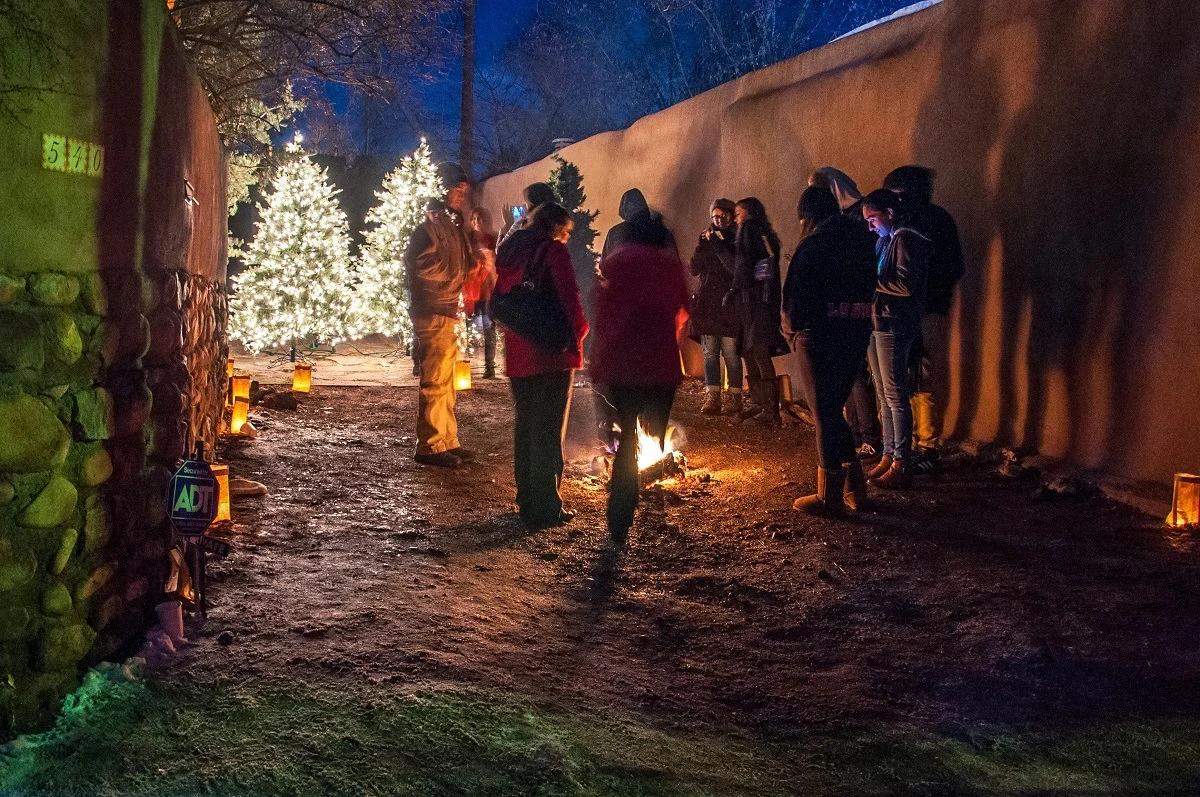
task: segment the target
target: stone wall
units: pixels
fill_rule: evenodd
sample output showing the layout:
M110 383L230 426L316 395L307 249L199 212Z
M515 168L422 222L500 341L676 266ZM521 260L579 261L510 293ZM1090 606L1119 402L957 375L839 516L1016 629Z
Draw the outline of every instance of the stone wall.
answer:
M620 194L636 185L665 216L688 258L713 197L761 197L790 251L798 237L795 207L812 169L835 164L856 178L865 194L897 165L918 162L938 169L937 199L957 217L969 264L953 313L949 390L940 396L951 435L1032 447L1082 464L1158 481L1200 466L1200 315L1195 309L1196 265L1200 260L1200 82L1200 5L1189 0L1131 3L1120 0L945 0L940 4L743 77L616 131L592 136L560 153L580 167L600 231L615 223ZM522 186L546 178L554 164L548 159L485 182L479 199L493 209L519 201Z
M160 1L110 0L87 19L64 15L49 5L65 57L54 64L54 76L78 90L35 96L21 120L0 120L0 198L8 215L0 231L0 577L0 738L47 725L88 662L115 654L146 626L168 573L167 483L177 458L199 438L213 450L225 374L225 164L214 120ZM43 168L43 132L103 146L103 172L88 174ZM9 79L36 81L43 71Z

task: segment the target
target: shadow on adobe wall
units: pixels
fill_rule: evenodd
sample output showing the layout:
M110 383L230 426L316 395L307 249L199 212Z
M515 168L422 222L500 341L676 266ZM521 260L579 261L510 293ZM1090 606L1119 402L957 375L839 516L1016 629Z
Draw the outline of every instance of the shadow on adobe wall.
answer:
M1032 25L1034 40L1027 95L1004 131L1001 89L983 34L989 25L977 4L955 2L943 30L941 82L922 107L912 146L917 160L937 165L936 153L946 153L949 135L959 153L939 177L954 206L974 205L972 226L963 229L969 270L961 288L959 397L955 433L1031 447L1102 466L1126 469L1140 434L1142 451L1157 419L1147 416L1148 386L1144 373L1151 341L1172 298L1167 289L1170 271L1184 265L1170 256L1171 242L1183 232L1167 190L1182 134L1197 100L1200 47L1189 34L1199 28L1200 7L1195 4L1045 3L1005 11L1008 23ZM990 379L980 368L998 358L999 372ZM977 113L961 114L965 99ZM1158 419L1177 428L1180 419Z

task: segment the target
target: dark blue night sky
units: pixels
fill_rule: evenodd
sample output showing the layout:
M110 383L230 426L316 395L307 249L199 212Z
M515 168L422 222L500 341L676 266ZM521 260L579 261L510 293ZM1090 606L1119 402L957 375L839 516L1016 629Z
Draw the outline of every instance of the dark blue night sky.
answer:
M403 98L375 106L380 117L369 140L352 121L346 123L352 143L348 155L371 154L386 160L414 148L420 135L428 136L440 157L456 155L459 118L461 59L453 57L439 64L398 67ZM511 70L513 50L537 23L558 19L587 3L573 4L563 0L477 0L477 76ZM555 131L545 136L566 135L579 138L601 130L625 127L639 116L689 96L668 95L667 101L651 95L645 84L624 91L620 85L602 97L583 90L569 97L562 124L551 124ZM794 40L774 58L775 62L820 45L852 29L913 4L917 0L796 0L779 4L780 13L796 16L806 8L806 38ZM622 48L638 59L636 38L642 33L633 22L646 0L593 0L596 4L587 13L601 18L597 23L598 33L612 33L614 22L631 26L610 40L609 48ZM346 111L363 103L352 103L341 87L329 87L325 92L337 116L354 117ZM496 114L515 121L527 109L538 118L537 98L521 94L515 105ZM533 143L508 155L501 168L511 168L526 158L535 159L545 154ZM477 77L476 104L477 128L488 111ZM461 25L461 14L450 13L444 21L448 28ZM535 61L541 54L527 43L522 53ZM684 49L689 47L689 32L685 24L680 29ZM530 79L518 73L514 81L523 86ZM312 120L301 119L301 130L309 129ZM738 6L721 7L727 13L737 13ZM584 29L581 43L586 43L589 31ZM444 50L456 49L457 41ZM513 122L518 131L522 123Z

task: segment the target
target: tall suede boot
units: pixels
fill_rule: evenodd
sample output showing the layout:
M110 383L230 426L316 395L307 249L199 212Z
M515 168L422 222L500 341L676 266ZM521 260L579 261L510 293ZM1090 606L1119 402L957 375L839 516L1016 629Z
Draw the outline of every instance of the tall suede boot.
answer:
M843 502L849 510L857 512L865 512L871 510L867 492L867 482L861 462L856 461L842 465L845 473L845 482L843 492Z
M927 392L916 392L911 396L910 403L913 414L913 439L915 447L930 448L935 448L938 442L937 433L934 422L934 404L932 394Z
M831 470L818 468L817 493L794 500L793 509L810 514L825 517L836 517L844 515L846 508L843 502L843 491L846 473L842 468Z

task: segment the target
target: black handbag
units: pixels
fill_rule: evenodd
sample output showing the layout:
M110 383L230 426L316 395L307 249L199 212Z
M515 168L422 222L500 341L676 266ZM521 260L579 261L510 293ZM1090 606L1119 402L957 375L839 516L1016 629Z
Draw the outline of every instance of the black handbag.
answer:
M552 285L546 278L545 256L548 244L543 244L533 258L533 266L524 273L522 281L503 293L493 293L489 303L489 311L492 318L534 346L555 353L575 352L578 347L574 332L569 323Z

